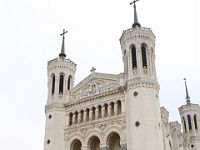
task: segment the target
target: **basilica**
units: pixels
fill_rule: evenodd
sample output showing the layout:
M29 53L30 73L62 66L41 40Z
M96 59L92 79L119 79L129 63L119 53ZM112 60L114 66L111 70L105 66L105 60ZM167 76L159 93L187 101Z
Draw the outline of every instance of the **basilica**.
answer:
M134 10L134 22L131 28L123 31L121 36L120 41L124 71L118 74L112 74L96 72L95 68L91 68L91 73L75 86L74 86L76 69L76 65L73 61L66 57L65 50L65 30L62 35L63 38L61 52L58 57L52 60L48 61L47 71L48 77L48 99L45 107L46 121L44 143L44 150L200 150L200 105L191 103L187 87L187 84L185 80L186 96L186 103L178 108L180 113L181 123L177 121L173 122L169 122L169 113L164 107L160 107L159 96L159 92L160 86L157 79L155 60L155 35L151 29L141 26L138 20L135 2L133 2Z

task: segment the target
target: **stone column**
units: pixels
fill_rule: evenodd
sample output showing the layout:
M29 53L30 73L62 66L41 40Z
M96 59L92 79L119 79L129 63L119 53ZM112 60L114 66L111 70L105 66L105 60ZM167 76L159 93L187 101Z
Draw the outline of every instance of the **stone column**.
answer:
M101 110L102 116L103 119L105 116L105 107L103 106Z
M185 131L189 133L189 128L187 116L188 115L184 116L186 125L186 130L188 131Z
M83 117L83 122L87 122L87 112L88 111L84 110Z
M114 115L117 115L118 109L118 103L116 103L118 102L114 103Z
M108 108L108 116L111 116L111 113L112 107L109 103Z
M67 120L66 125L69 126L70 124L70 113L67 113L66 118L66 122Z
M80 111L78 114L78 123L81 123L81 115L82 115Z
M100 146L100 150L109 150L109 147L105 144L107 143L101 143Z
M127 144L121 144L121 150L127 150Z
M89 121L92 121L92 112L93 112L91 108L89 111Z
M76 115L77 114L73 113L73 123L71 124L75 124L76 120Z
M121 102L121 113L125 113L125 101L123 99Z
M99 110L98 106L95 110L95 119L98 119L99 114Z
M194 133L195 133L195 129L194 120L194 115L192 114L193 115L190 114L191 119L192 131Z

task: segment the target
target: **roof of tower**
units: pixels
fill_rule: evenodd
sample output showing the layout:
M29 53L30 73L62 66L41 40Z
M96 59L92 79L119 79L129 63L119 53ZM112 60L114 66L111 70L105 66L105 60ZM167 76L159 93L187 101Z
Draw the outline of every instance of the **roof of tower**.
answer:
M66 29L63 29L63 33L59 35L63 37L62 42L61 53L59 55L60 58L65 58L66 57L65 50L65 39L64 41L65 37L65 34L68 32L64 30Z
M186 80L186 78L184 78L185 83L186 95L186 101L187 105L190 105L191 104L188 90Z
M141 27L140 23L138 21L137 12L136 8L136 4L135 3L140 0L134 0L134 1L130 3L130 5L134 4L134 22L132 26L133 28L137 26L140 27Z

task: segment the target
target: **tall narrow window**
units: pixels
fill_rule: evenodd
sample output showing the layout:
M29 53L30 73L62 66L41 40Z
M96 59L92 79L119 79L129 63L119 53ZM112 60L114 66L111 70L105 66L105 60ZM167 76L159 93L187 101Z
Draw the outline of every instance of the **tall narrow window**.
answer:
M197 130L198 129L197 122L197 115L195 113L194 117L194 121L195 129Z
M59 94L63 94L63 90L64 82L64 75L60 75L59 84Z
M70 90L71 88L72 77L71 74L68 78L68 81L67 90Z
M147 68L147 60L146 49L145 45L142 45L141 49L142 51L142 60L143 68Z
M189 130L192 130L191 117L190 115L187 115L188 122Z
M132 56L132 65L133 69L136 69L137 67L137 62L136 53L136 49L134 45L131 50Z
M52 86L51 93L54 94L55 90L55 75L52 75Z
M186 123L184 116L183 118L184 130L184 132L187 132Z

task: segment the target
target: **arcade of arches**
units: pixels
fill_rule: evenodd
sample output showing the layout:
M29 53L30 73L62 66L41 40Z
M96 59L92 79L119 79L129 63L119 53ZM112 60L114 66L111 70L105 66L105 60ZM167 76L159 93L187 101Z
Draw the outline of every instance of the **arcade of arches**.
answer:
M120 141L120 137L118 133L114 132L113 132L107 137L106 146L101 146L101 143L99 137L95 136L92 136L89 140L89 142L87 144L87 148L84 149L86 150L121 150ZM83 149L82 142L78 139L76 139L71 143L70 150L83 150L84 148Z

